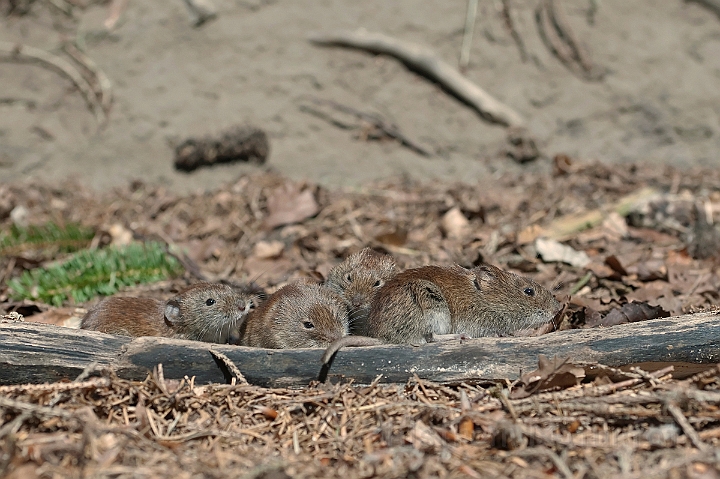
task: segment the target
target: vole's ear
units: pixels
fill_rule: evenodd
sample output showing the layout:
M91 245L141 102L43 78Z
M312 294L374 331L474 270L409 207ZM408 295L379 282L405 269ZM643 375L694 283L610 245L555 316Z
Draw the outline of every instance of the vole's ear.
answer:
M496 275L493 267L489 265L481 265L473 269L476 278L475 281L475 286L478 290L482 290L483 286L487 285L496 279Z
M164 313L165 321L171 325L175 325L179 322L180 318L180 307L179 303L176 299L172 299L167 301Z
M415 280L409 282L406 286L409 290L413 298L414 302L424 308L430 308L437 304L441 304L445 302L445 299L441 291L437 285L432 282L425 280Z

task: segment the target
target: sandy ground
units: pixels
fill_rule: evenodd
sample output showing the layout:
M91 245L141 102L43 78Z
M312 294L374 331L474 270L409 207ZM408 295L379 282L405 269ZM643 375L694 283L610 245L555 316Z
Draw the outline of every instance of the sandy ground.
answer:
M322 0L217 0L218 19L192 29L182 0L129 1L129 5L113 33L103 32L107 4L75 10L76 21L66 18L47 2L35 2L27 16L0 17L0 41L17 42L58 53L62 39L75 37L112 81L114 98L109 124L102 130L71 83L57 73L37 65L0 62L0 180L80 178L101 189L137 178L164 184L175 190L209 188L261 167L237 164L202 170L190 175L173 171L171 144L187 137L215 133L234 125L247 123L265 130L270 136L271 153L266 166L294 178L306 178L328 185L352 186L370 179L402 174L420 178L437 177L470 181L517 168L543 168L549 163L546 157L533 165L520 167L504 156L506 129L486 122L464 104L393 59L347 49L314 47L306 39L310 32L364 28L429 46L448 63L456 66L462 39L466 2L462 0L435 2L368 0L361 2ZM538 1L513 0L511 13L530 57L524 63L503 19L499 1L481 0L467 77L522 114L547 157L563 151L579 159L598 159L605 162L652 161L677 165L719 165L720 156L720 20L696 4L678 0L650 1L603 0L590 22L590 2L564 2L571 25L589 51L594 64L607 72L599 83L578 78L551 55L540 40L533 12ZM365 111L379 113L398 124L405 134L436 152L426 159L394 142L367 142L298 108L307 94L334 101Z

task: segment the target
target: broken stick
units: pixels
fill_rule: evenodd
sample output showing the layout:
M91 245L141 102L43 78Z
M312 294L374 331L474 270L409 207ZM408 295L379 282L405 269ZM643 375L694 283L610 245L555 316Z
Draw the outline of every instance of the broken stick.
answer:
M432 153L404 135L397 126L384 120L381 116L375 114L362 112L351 107L329 100L309 97L308 101L319 107L327 106L338 112L343 113L360 120L360 123L350 121L347 122L319 109L305 105L300 106L301 111L307 112L343 129L362 129L367 126L371 127L374 131L365 134L365 139L380 139L383 137L394 139L398 141L403 145L419 154L427 157L432 156Z
M530 227L518 234L518 244L526 244L532 242L539 237L544 237L560 241L564 241L571 238L580 231L594 227L602 223L610 212L615 212L625 218L638 204L658 196L658 191L650 187L640 189L621 198L616 202L608 207L595 209L581 213L559 217L545 227Z
M420 45L395 39L384 34L368 32L362 29L354 32L341 32L311 35L310 40L314 44L326 46L341 46L365 50L373 53L390 55L405 63L409 68L440 84L457 97L471 106L486 120L503 125L521 127L525 124L521 115L460 74L456 69L440 59L429 49Z

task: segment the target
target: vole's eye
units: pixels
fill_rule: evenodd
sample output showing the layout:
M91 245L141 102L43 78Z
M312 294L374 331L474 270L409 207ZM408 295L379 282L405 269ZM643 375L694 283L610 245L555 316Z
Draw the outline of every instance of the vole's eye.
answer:
M481 288L479 283L477 279L478 278L474 278L473 283L475 287L479 292Z
M381 280L377 280L374 284L374 285L372 286L376 288L381 286L382 284Z
M528 295L526 296L531 296L531 297L535 295L535 290L532 288L529 287L524 289L524 294Z
M211 306L215 304L216 301L214 299L210 298L208 299L207 299L205 303L207 306Z
M352 279L352 278L351 274L347 274L345 278L349 283Z
M313 323L309 321L305 321L304 323L303 321L303 325L305 329L312 329L314 328L314 324Z

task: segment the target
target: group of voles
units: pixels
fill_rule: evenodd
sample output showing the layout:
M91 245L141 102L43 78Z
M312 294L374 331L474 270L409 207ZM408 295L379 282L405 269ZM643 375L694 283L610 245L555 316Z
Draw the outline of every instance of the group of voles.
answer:
M264 294L260 288L248 286L240 289L218 284L200 283L191 286L166 302L152 299L111 297L101 302L82 319L82 328L132 336L162 336L276 349L301 348L324 348L332 344L353 345L388 343L405 343L418 344L453 335L468 337L505 336L547 324L560 312L561 305L548 290L532 280L490 265L482 265L469 269L457 265L445 266L433 265L399 271L393 257L366 248L351 255L332 269L322 284L305 280L286 285L262 301Z

